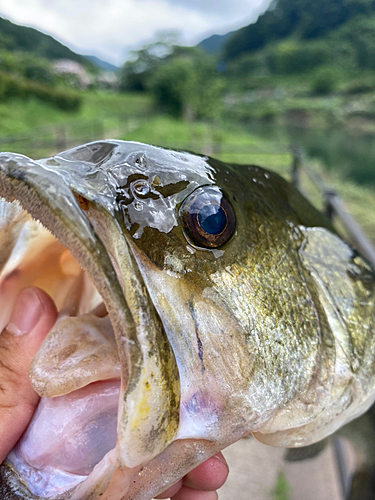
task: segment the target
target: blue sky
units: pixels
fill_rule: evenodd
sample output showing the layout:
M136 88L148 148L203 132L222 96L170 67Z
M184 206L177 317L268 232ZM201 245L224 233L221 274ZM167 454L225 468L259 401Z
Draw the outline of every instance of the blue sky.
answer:
M176 30L181 33L181 43L194 44L211 34L217 33L222 34L256 20L257 16L267 7L270 0L108 0L0 0L0 15L17 23L35 27L52 35L73 49L84 54L92 54L120 66L131 51L153 40L158 32L163 31Z

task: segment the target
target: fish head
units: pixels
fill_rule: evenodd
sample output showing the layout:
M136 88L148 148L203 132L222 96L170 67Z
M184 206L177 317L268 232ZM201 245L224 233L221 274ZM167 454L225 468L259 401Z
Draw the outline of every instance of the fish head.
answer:
M84 272L61 297L62 284L69 281L61 270L51 286L60 311L59 319L38 352L30 372L30 380L42 399L29 428L0 471L10 499L43 497L64 499L95 498L149 500L212 454L251 432L261 441L278 446L303 446L322 439L368 408L374 398L374 273L365 261L336 234L329 222L280 176L258 167L224 164L211 158L130 142L100 140L37 162L16 154L0 154L0 193L8 202L8 220L40 221L74 257L70 261L60 248L55 250L58 262L77 262ZM13 275L30 277L16 283L35 284L36 266L25 263L32 253L36 262L48 244L28 235L27 246L37 249L21 259L15 256L22 240L18 235L18 245L4 245L2 285L6 290ZM102 299L108 316L91 313ZM17 199L29 216L9 204ZM59 444L58 453L49 446L55 439ZM7 222L5 240L12 233ZM59 427L68 429L55 437Z

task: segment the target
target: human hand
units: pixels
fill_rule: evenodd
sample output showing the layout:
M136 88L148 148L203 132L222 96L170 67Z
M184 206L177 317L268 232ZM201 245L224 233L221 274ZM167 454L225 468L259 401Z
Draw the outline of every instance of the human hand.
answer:
M44 339L55 322L57 317L57 309L52 299L42 290L31 286L21 291L15 302L9 323L0 336L0 464L4 460L21 436L27 427L39 402L39 397L30 384L28 373L34 357ZM219 453L190 472L181 480L156 498L171 498L175 500L217 500L216 489L222 486L228 476L228 467L223 456Z
M22 290L15 302L9 323L0 336L0 462L1 464L26 429L31 419L39 401L39 397L32 387L28 377L28 372L32 362L42 342L57 319L57 311L54 302L44 291L34 287Z
M163 493L154 498L161 499L171 498L171 500L217 500L218 496L215 490L221 487L226 480L229 472L228 466L222 453L218 453L191 471L177 483L169 488Z

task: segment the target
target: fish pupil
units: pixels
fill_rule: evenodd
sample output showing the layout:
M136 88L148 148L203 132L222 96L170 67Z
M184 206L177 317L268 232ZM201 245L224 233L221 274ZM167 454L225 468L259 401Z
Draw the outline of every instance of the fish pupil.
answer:
M201 208L198 214L198 220L199 224L204 231L208 234L217 235L223 232L225 228L227 223L227 219L226 214L223 209L219 205L213 204L208 204Z
M184 234L189 243L201 248L216 248L220 247L229 241L234 233L236 228L236 218L234 210L227 198L218 186L201 186L191 193L182 203L179 210L179 216Z

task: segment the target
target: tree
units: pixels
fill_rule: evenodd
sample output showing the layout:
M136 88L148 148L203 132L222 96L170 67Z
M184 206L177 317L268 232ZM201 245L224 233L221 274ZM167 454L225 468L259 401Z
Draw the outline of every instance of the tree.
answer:
M218 75L216 57L205 54L200 47L189 47L178 45L176 33L163 33L156 42L147 45L133 53L133 58L124 65L120 79L121 90L151 91L159 108L176 117L181 117L187 120L192 120L197 117L210 118L216 116L220 109L223 85Z
M125 91L146 91L149 86L151 77L158 67L162 65L166 62L166 58L173 52L178 40L178 34L175 32L161 32L156 41L144 46L139 50L131 52L131 57L124 65L121 70L119 79L120 83L120 90Z
M332 37L333 44L337 45L350 44L355 54L356 64L357 68L375 70L375 16L357 16L347 23L334 33Z
M336 88L341 76L340 70L338 68L330 66L323 66L316 70L313 76L311 90L313 94L318 95L326 95L332 93Z
M151 89L156 99L158 105L169 113L176 117L193 118L196 113L197 105L197 96L195 90L197 86L197 76L191 61L180 59L174 59L169 63L159 68L155 74L152 82Z
M213 118L218 114L221 106L221 96L223 85L216 70L215 59L205 55L201 50L195 47L177 47L172 55L168 57L168 62L158 68L152 80L150 88L160 108L177 117L181 117L187 120L192 120L197 117L206 118Z
M267 59L270 72L278 74L297 74L310 71L319 66L330 63L332 49L329 43L323 40L315 41L302 42L296 39L287 39L271 46L266 49L268 55Z

